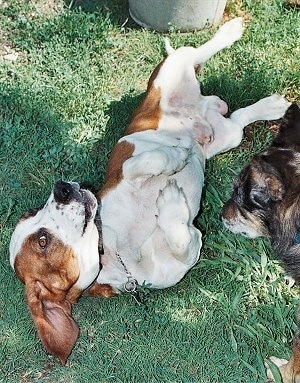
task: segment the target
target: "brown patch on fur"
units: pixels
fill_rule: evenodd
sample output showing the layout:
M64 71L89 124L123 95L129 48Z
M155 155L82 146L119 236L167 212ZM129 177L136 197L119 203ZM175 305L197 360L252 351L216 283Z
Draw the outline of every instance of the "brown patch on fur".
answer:
M164 59L154 70L151 75L148 82L147 92L145 97L141 104L135 112L128 127L125 132L125 135L129 135L133 133L150 129L157 130L161 115L161 111L159 105L161 97L161 90L154 87L153 83L164 61ZM124 162L131 157L134 151L134 145L125 141L116 144L111 153L105 176L104 185L100 191L96 195L97 199L99 200L110 190L116 187L120 183L123 178L123 174L122 167Z
M159 88L157 89L152 84L149 90L148 90L145 98L142 103L135 112L129 125L125 132L125 136L133 133L150 129L154 130L158 129L158 126L161 115L160 102L161 96L161 92Z
M293 351L293 378L296 379L300 379L300 348L299 339L299 335L297 335L294 340Z
M65 245L58 239L50 233L47 233L48 240L47 246L43 249L38 243L39 233L34 233L27 238L24 242L21 250L18 254L15 261L15 270L20 280L26 283L26 281L32 278L41 279L46 286L53 286L60 290L67 291L76 282L79 276L79 267L77 259L71 248ZM61 270L65 270L62 274Z
M147 88L147 93L153 85L153 83L159 72L166 59L166 58L160 62L153 71L148 81Z
M131 157L134 151L134 145L126 141L121 142L116 144L113 149L110 157L105 176L104 185L100 191L96 195L97 199L99 200L110 190L116 187L120 183L123 178L123 172L122 167L124 162Z
M153 71L149 79L147 87L147 92L144 99L141 104L138 108L134 113L130 123L128 127L125 132L125 135L140 131L151 129L156 130L158 127L159 120L161 116L161 111L159 105L161 97L161 93L160 89L154 87L153 83L166 59L164 59Z
M103 297L108 298L117 295L110 285L106 284L100 284L96 282L94 282L84 293L83 295L87 296L98 297Z
M72 305L78 302L79 299L82 294L82 290L74 286L72 286L68 292L66 296L66 300L72 304Z
M71 315L71 304L76 302L81 293L79 290L72 287L79 277L79 267L77 259L71 248L65 245L60 241L49 233L47 233L48 243L45 248L41 248L38 243L39 233L34 233L25 240L21 250L18 254L15 261L15 270L21 281L25 283L25 291L28 305L40 338L44 346L49 353L59 358L64 365L74 346L79 334L79 330L77 325Z

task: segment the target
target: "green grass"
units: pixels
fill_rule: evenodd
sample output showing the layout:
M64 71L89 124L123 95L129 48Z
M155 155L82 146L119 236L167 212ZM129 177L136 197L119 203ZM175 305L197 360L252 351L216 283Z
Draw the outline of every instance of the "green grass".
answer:
M128 17L128 4L123 0L88 1L83 9L58 0L52 2L11 0L0 3L0 181L0 382L127 383L190 382L209 383L252 383L265 381L264 360L270 355L289 357L299 290L287 286L280 263L275 259L268 241L243 239L226 231L218 219L222 203L229 197L233 179L251 156L271 142L271 123L256 123L247 133L241 147L208 162L206 177L206 187L198 223L204 234L204 244L199 262L176 287L147 294L147 309L135 305L129 296L124 295L107 300L84 298L74 307L74 315L81 328L80 337L65 368L46 354L37 335L24 298L23 287L10 268L8 249L10 236L19 217L27 208L38 206L45 201L55 181L60 178L88 182L97 188L101 186L109 152L126 127L132 113L141 100L150 73L164 55L162 35L139 28ZM199 77L204 94L217 94L228 102L231 111L255 101L274 92L285 94L292 100L300 101L299 42L299 12L283 7L283 1L229 0L227 13L231 17L244 14L249 22L243 38L230 49L219 54L208 63ZM173 45L199 45L214 33L213 28L184 34L172 29L169 34ZM15 62L2 60L4 45L19 54Z

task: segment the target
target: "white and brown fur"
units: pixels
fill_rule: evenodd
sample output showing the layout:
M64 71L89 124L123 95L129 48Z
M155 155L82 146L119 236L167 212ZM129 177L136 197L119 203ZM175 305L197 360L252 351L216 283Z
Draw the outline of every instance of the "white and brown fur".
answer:
M103 250L100 271L98 254L99 236L94 219L97 213L96 200L87 191L81 190L77 184L58 182L46 204L42 209L19 222L12 236L10 248L11 265L26 286L27 301L41 340L48 351L65 363L78 337L78 327L71 315L71 306L84 290L88 295L108 297L123 291L128 276L126 270L141 284L145 283L160 289L175 285L198 260L201 247L201 232L192 224L198 212L204 180L205 161L214 155L237 146L241 141L244 127L257 120L276 119L282 116L288 105L283 97L276 95L265 98L250 106L236 111L228 118L223 117L227 112L227 104L216 96L205 96L201 94L195 71L217 52L231 45L243 35L242 19L238 18L225 23L211 40L198 48L182 47L175 50L167 43L168 56L154 71L150 78L144 100L135 113L124 135L113 148L107 169L103 188L96 194L102 222Z

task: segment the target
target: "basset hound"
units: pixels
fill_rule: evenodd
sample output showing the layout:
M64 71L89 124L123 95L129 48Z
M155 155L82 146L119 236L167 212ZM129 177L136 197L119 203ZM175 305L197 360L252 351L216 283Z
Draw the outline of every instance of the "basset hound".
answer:
M278 119L283 115L288 105L283 97L276 95L265 98L250 106L236 111L228 118L224 117L228 110L227 104L216 96L205 96L201 94L195 71L215 54L240 39L243 33L242 18L236 18L222 25L213 38L198 48L182 47L174 50L167 41L166 48L168 55L157 67L151 75L144 100L136 111L124 135L113 148L106 172L103 188L95 196L75 183L59 181L55 186L47 202L42 208L26 213L18 223L12 235L10 246L10 262L20 280L24 283L28 305L40 338L47 351L60 359L61 363L65 363L78 337L79 329L71 313L72 306L84 291L87 295L109 297L123 291L134 292L137 285L147 284L153 288L160 289L175 285L198 260L202 243L200 231L192 224L198 212L204 180L204 169L206 159L237 146L241 141L244 127L257 120ZM99 265L99 247L103 249ZM102 226L103 244L100 236Z

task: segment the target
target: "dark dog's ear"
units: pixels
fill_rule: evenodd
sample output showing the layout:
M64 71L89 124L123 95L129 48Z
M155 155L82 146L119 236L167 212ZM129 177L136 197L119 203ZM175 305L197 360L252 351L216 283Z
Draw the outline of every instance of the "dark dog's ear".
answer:
M264 162L258 162L252 172L252 182L250 193L250 199L252 203L258 207L262 208L266 207L267 203L281 201L283 197L285 192L283 184L280 176L274 167Z
M296 103L292 103L289 107L285 113L284 117L283 117L279 131L277 135L273 141L273 145L282 147L292 145L300 145L300 108Z

